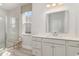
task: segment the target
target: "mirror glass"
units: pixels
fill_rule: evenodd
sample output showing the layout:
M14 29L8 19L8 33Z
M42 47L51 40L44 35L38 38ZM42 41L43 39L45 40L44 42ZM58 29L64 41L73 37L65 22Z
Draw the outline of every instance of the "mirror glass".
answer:
M68 19L67 14L67 12L65 11L60 11L58 12L48 13L47 16L48 21L47 19L48 26L47 29L48 27L48 32L52 33L56 32L59 33L63 33L67 31L68 20L67 22ZM65 28L66 28L66 29L65 30Z

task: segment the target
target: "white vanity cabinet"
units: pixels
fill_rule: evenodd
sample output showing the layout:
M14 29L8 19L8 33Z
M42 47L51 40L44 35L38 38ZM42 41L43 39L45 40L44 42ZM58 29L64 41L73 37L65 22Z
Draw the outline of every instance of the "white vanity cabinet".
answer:
M54 56L54 48L53 44L47 43L42 43L42 55L45 56Z
M65 56L66 55L65 50L65 46L63 45L53 45L55 46L54 53L55 56Z
M54 40L56 39L43 39L42 46L42 52L43 56L65 56L65 41L61 40L56 40L58 39Z
M79 41L67 41L66 45L67 43L67 56L79 56Z
M74 47L71 46L67 47L67 56L79 56L79 47Z
M36 37L32 37L32 55L37 56L41 56L42 54L41 48L42 50L41 43L42 43L41 40L43 39Z
M31 34L23 34L22 37L22 47L28 49L30 49L31 51L32 47L32 38Z
M69 39L65 38L61 39L62 38L56 38L52 37L52 38L45 37L41 37L37 36L39 37L32 37L32 54L36 56L79 56L79 40L78 39L74 39L68 38Z

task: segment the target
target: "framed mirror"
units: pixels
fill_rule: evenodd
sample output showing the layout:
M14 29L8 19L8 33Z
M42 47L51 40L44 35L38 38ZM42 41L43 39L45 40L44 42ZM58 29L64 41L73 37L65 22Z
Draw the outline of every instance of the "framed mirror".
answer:
M53 32L60 33L67 33L69 28L68 26L69 24L69 20L68 22L69 16L69 12L66 10L60 10L62 11L50 12L46 13L46 32L51 33L55 33Z

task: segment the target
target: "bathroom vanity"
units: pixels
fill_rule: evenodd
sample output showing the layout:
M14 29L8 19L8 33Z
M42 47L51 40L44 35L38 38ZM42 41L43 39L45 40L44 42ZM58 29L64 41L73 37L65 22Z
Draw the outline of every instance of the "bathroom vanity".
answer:
M70 26L69 28L70 21L68 20L71 20L71 15L70 17L71 13L71 10L60 10L56 9L58 10L49 11L44 14L45 18L45 22L46 20L45 24L46 28L45 26L45 34L39 33L41 34L33 35L32 36L32 54L36 56L75 56L79 55L79 38L77 37L76 37L75 33L72 32L74 31L70 31ZM70 35L73 33L75 35ZM48 33L50 34L47 34Z
M32 35L32 54L36 56L75 56L79 55L79 38L72 37L62 36L57 36L47 35L43 34L45 35Z

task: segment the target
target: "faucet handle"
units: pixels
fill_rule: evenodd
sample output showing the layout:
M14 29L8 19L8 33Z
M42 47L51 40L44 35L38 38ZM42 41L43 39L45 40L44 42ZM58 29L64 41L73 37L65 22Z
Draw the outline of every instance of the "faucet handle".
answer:
M59 34L57 32L53 32L51 33L53 36L57 36Z

